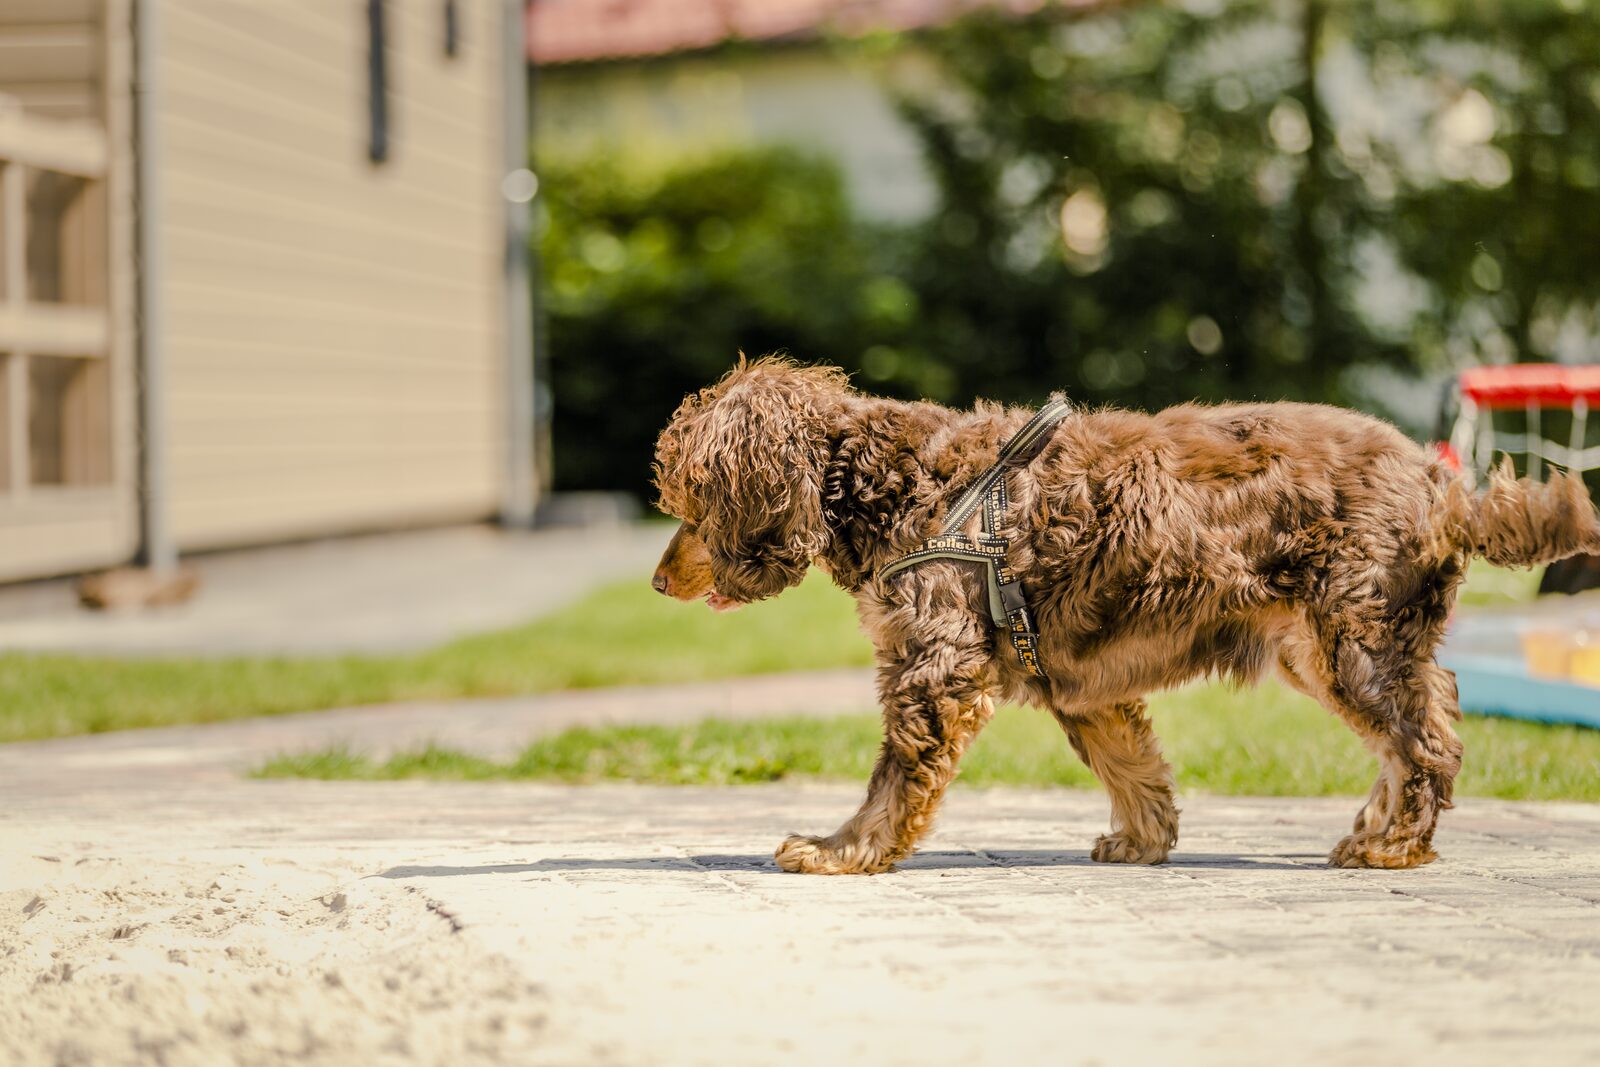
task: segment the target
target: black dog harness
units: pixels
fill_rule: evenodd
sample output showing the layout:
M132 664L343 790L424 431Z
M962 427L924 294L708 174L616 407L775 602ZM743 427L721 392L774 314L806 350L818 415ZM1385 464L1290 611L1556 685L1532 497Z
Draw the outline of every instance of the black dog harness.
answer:
M1025 465L1041 452L1058 423L1071 410L1064 401L1052 400L1002 447L998 460L958 500L949 512L941 532L923 542L922 547L887 564L877 573L880 581L928 559L943 558L985 563L990 614L997 627L1006 631L1022 665L1037 677L1045 676L1038 658L1038 635L1018 578L1008 563L1008 542L996 535L1008 506L1006 474ZM980 534L975 540L962 532L966 524L979 508L983 507Z

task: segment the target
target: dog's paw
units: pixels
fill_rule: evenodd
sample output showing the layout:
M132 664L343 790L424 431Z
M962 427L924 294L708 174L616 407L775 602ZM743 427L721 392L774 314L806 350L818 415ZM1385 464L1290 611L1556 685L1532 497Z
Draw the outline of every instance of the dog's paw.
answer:
M1432 848L1415 841L1389 842L1379 833L1360 832L1344 837L1329 854L1329 866L1345 868L1407 869L1422 865L1437 858L1437 854Z
M1165 862L1168 857L1168 847L1160 844L1148 844L1135 840L1122 831L1098 836L1090 853L1092 860L1105 863L1156 864Z
M775 860L780 869L793 873L838 875L849 874L873 874L891 869L891 864L870 862L851 848L840 849L829 844L829 839L812 836L790 835L775 852Z

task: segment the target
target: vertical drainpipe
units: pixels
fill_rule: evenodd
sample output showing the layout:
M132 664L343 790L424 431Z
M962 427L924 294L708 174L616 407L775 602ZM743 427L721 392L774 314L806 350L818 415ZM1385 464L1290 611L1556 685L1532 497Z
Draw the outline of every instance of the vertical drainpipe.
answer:
M165 407L163 273L159 55L159 0L134 0L134 113L135 123L139 380L141 556L146 567L160 574L172 571L176 563L176 549L169 529Z
M528 168L526 11L525 0L502 0L503 177L500 190L504 207L504 239L503 288L506 409L502 522L507 526L526 527L533 523L536 504L534 469L534 391L532 321L529 257L530 202L537 189L537 180Z

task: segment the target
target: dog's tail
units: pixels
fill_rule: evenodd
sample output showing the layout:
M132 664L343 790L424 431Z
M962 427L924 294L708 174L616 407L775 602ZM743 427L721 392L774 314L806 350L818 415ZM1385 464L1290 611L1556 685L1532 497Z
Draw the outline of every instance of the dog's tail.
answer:
M1591 501L1581 474L1569 472L1544 483L1515 476L1508 457L1490 476L1486 490L1476 493L1463 478L1449 476L1435 507L1434 525L1448 546L1502 566L1526 567L1553 562L1581 553L1600 553L1600 515Z

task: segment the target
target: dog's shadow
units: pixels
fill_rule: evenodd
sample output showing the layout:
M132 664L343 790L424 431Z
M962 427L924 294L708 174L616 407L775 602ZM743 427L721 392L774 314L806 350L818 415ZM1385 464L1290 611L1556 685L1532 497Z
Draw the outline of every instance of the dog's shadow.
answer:
M700 871L782 875L770 854L706 854L681 856L668 855L594 858L572 857L551 858L525 863L493 864L471 866L399 865L381 872L374 877L400 879L492 875L537 874L590 871L619 871L671 874ZM1083 851L1039 850L998 850L981 852L949 850L920 852L895 867L896 872L1062 868L1092 868L1109 872L1147 870L1151 867L1096 863ZM1182 872L1188 870L1223 871L1311 871L1327 861L1323 854L1259 856L1218 853L1188 853L1175 856L1158 869Z

